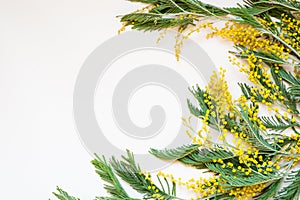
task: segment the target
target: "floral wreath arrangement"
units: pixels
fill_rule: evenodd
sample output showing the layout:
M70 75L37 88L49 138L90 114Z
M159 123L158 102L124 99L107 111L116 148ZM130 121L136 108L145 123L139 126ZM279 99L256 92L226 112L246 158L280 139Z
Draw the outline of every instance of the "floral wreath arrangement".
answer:
M191 114L201 120L203 125L200 130L194 130L189 123L189 119L182 120L187 128L187 135L192 138L192 143L173 149L151 149L150 153L161 159L169 161L178 161L186 166L210 172L211 176L207 178L202 177L185 180L163 172L158 172L156 176L142 170L135 161L132 153L128 151L127 155L118 160L113 157L108 161L104 158L98 157L92 161L98 175L107 183L104 187L111 197L96 197L97 200L139 200L128 194L121 184L120 180L127 183L145 199L168 200L174 199L183 200L176 193L176 188L181 187L193 192L191 199L222 199L231 200L235 199L282 200L300 200L300 171L297 165L300 160L300 114L299 110L300 94L300 2L292 0L244 0L244 4L229 8L222 8L196 0L129 0L146 4L143 8L121 17L122 26L120 32L130 25L132 29L147 31L161 31L165 33L167 29L177 30L175 53L178 60L183 41L193 34L198 33L202 29L208 30L207 38L220 37L231 42L234 46L235 51L230 52L229 61L248 77L250 83L238 83L242 94L239 98L233 99L228 87L225 77L225 70L221 69L212 75L206 88L193 87L191 90L199 105L188 104ZM61 200L79 200L57 187L56 197ZM223 27L216 27L215 22L223 22ZM209 131L218 132L217 136Z

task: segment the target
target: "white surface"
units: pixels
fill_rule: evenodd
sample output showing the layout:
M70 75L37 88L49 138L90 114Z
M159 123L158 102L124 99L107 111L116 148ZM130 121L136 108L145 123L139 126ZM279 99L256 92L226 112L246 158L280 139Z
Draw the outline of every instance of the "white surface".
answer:
M1 135L0 146L1 163L0 168L0 177L1 199L25 199L38 200L52 198L51 192L55 190L56 185L60 186L75 196L85 199L92 199L103 192L102 185L89 162L91 158L80 142L75 129L72 110L72 94L76 76L84 60L102 42L116 34L120 24L115 16L133 10L135 4L122 0L32 0L24 1L12 0L8 1L0 0L0 111L0 131ZM218 66L228 67L227 56L227 45L215 40L206 41L203 37L201 44L206 50ZM230 68L229 74L236 73L236 68ZM234 82L230 85L233 90L236 86ZM183 172L183 168L179 167L177 172ZM234 5L234 1L230 1L230 5ZM220 2L216 0L211 2Z

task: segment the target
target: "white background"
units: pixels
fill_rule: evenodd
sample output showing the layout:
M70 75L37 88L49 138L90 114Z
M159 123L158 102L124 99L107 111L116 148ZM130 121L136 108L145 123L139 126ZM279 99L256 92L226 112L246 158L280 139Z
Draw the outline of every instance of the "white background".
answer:
M57 185L63 188L73 195L85 199L92 199L96 196L104 193L101 182L95 173L90 161L92 158L83 147L77 134L73 120L72 101L73 89L76 78L82 64L87 57L96 47L109 38L116 35L121 25L115 16L132 11L138 5L124 0L31 0L24 1L17 0L0 0L0 123L0 191L1 199L25 199L38 200L50 198L54 199L51 193ZM233 77L237 70L232 68L228 68L227 53L229 45L219 40L208 40L197 38L203 47L218 67L222 65L229 70L228 76ZM234 5L236 1L226 2L226 6ZM237 87L233 81L230 86L233 90ZM177 173L182 172L183 167L178 167ZM209 1L221 5L219 0Z

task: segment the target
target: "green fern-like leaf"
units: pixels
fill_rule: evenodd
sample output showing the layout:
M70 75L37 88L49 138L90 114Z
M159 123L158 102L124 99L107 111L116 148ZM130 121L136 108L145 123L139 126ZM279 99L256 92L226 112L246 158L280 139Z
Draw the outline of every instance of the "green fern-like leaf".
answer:
M205 148L203 147L199 148L200 146L196 144L193 144L189 145L185 145L181 147L173 149L169 149L159 150L152 149L150 153L151 153L157 157L164 160L176 160L184 164L193 166L197 168L205 168L205 163L215 162L220 159L225 160L227 160L232 159L236 157L233 153L228 150L225 149L220 146L216 146L213 148Z
M200 145L195 144L191 144L189 145L184 145L180 147L173 149L168 149L160 150L152 149L151 147L150 153L157 157L158 158L165 160L172 161L178 160L196 151L197 151L200 146Z
M238 112L239 112L242 119L246 122L246 126L248 127L249 133L250 134L251 134L253 141L257 143L262 147L260 148L267 150L276 151L276 148L274 147L261 135L259 127L255 124L249 119L248 110L244 110L240 104L239 107L240 108Z
M139 165L136 164L133 154L129 151L127 149L127 156L122 156L122 160L121 161L117 160L113 157L110 161L110 163L113 168L115 172L121 179L127 183L135 190L140 193L144 195L144 198L148 199L153 197L152 196L153 194L157 193L164 197L164 199L169 199L167 200L173 199L175 194L176 194L176 184L174 183L168 183L168 186L172 185L170 186L172 186L171 190L169 187L168 191L165 191L162 187L161 189L156 185L146 179L145 175L141 173L141 169L140 169ZM150 189L154 186L157 190L158 191Z
M71 196L66 192L60 188L58 186L57 189L58 193L52 193L60 200L81 200L78 198L74 198L76 197Z
M291 94L297 99L300 100L300 84L298 85L293 85L288 89Z
M108 183L110 184L108 185L104 185L104 187L107 191L109 193L115 198L125 199L129 199L130 198L126 192L123 188L115 175L111 166L106 162L105 158L102 159L97 156L97 158L92 161L92 163L94 166L96 170L96 172L101 178L103 180Z
M96 200L140 200L142 199L132 198L124 198L110 197L96 197Z
M284 119L273 116L268 117L266 116L265 116L260 117L260 118L266 128L270 128L269 129L278 131L282 132L289 128L294 127L300 126L296 123L292 123L291 120L284 120Z
M284 199L295 200L299 200L300 196L300 170L296 171L294 171L289 174L285 181L285 183L288 183L289 185L280 190L278 194L274 200L280 200Z
M185 164L191 164L196 166L205 164L206 163L215 162L220 159L224 160L228 160L236 157L233 153L219 146L215 146L215 148L202 148L180 159L179 161L184 163Z

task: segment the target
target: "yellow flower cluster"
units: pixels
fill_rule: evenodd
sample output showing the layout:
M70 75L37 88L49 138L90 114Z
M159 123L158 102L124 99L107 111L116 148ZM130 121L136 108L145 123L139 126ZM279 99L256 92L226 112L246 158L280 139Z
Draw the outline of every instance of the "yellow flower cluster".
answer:
M288 58L288 54L284 54L283 52L285 49L284 45L280 44L279 42L271 41L265 35L265 34L258 30L248 25L235 23L231 22L227 22L223 28L219 29L215 27L212 28L213 32L208 34L207 33L207 38L211 38L215 36L218 36L224 39L231 41L236 45L241 45L247 47L248 49L256 51L258 49L259 49L266 52L271 52L277 55L282 58ZM291 50L287 49L285 50L289 51Z
M199 33L201 29L205 29L208 28L213 30L217 30L212 26L212 23L210 22L203 22L205 23L201 23L195 27L191 28L185 33L182 32L185 31L181 28L179 28L178 32L175 38L175 44L174 48L175 52L175 56L178 62L180 56L183 43L183 41L187 39L194 33ZM179 19L181 19L181 21L184 17L182 14ZM193 16L187 16L190 18ZM176 17L175 20L177 19Z
M213 74L210 78L210 80L207 86L206 85L206 90L209 95L210 99L213 99L217 107L216 110L220 117L222 119L226 113L225 110L229 111L233 108L232 97L228 87L227 81L225 79L225 74L226 70L222 68L221 67L218 75L215 71ZM213 105L211 105L210 108L213 109Z
M281 27L281 33L280 38L283 40L292 47L298 52L300 52L300 48L299 44L300 38L300 27L299 29L300 24L300 20L298 20L294 18L293 19L287 15L286 14L282 14Z
M190 190L194 192L197 197L195 198L203 198L217 193L226 192L220 184L223 183L224 185L225 181L216 176L212 176L208 178L205 178L201 177L198 179L192 178L186 181L183 181L182 178L177 178L179 179L175 180L172 174L166 174L160 171L157 175L161 177L169 179L173 182L175 182L180 186L186 187L187 190ZM190 199L195 199L193 198L192 198Z
M158 200L162 200L164 199L164 195L163 197L161 193L160 195L160 190L154 185L154 181L152 180L151 175L148 171L148 173L144 171L142 171L138 174L141 175L143 175L144 176L146 181L149 183L150 183L150 184L147 189L152 193L152 198L154 198Z
M289 138L289 140L291 140L295 141L296 145L292 147L291 148L289 152L293 155L289 158L291 159L289 160L294 159L293 167L294 166L300 161L300 135L298 134L292 134Z
M164 174L164 173L160 171L157 175L164 178L172 180L172 182L176 182L179 186L182 186L191 191L195 193L195 197L191 197L190 200L198 199L203 198L219 193L227 193L231 196L235 196L237 200L238 199L241 200L245 200L258 194L267 186L263 183L249 186L234 188L236 189L230 189L230 190L226 187L222 186L227 182L219 176L214 175L208 178L205 178L201 177L197 179L193 178L188 179L190 180L183 181L182 178L177 178L179 179L175 180L172 174ZM233 164L229 162L228 165L233 166Z
M220 133L219 139L222 141L226 142L227 131L224 127L226 126L227 122L225 119L225 115L232 110L234 106L232 101L232 97L228 87L227 81L225 79L225 74L226 70L222 68L221 68L218 75L216 72L213 73L207 86L206 85L206 90L209 95L207 95L207 99L203 101L208 104L210 109L210 110L207 111L205 118L202 122L207 123L209 114L211 114L214 118L218 119L218 123L217 121L219 127ZM212 106L212 101L213 101L216 107L215 109L213 104Z
M240 187L230 190L229 196L235 196L237 200L247 200L252 197L256 196L258 194L265 188L265 184L256 184L258 185L254 185L243 187L240 188Z

